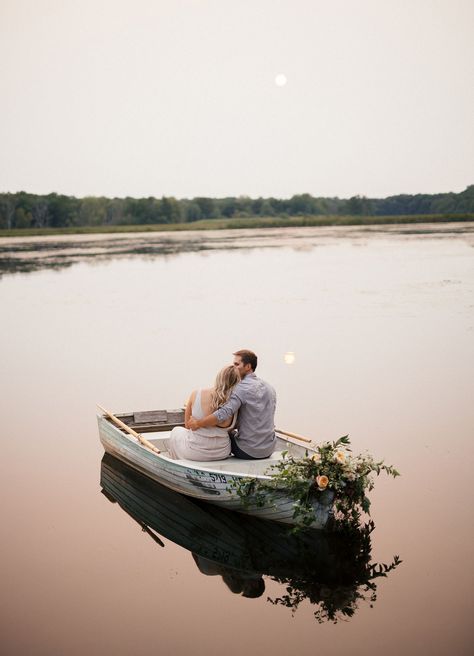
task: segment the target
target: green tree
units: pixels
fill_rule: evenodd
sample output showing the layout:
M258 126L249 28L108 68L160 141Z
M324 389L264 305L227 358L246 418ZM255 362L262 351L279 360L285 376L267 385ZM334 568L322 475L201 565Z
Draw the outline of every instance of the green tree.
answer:
M226 218L230 218L234 216L237 212L237 208L235 198L224 198L220 203L220 215Z
M206 197L198 197L193 199L193 202L199 206L201 213L201 218L206 219L216 218L217 214L216 211L216 207L214 199Z
M290 200L288 204L288 211L290 215L314 214L316 208L315 204L314 199L310 194L305 193L305 194L294 195Z
M48 202L49 223L51 227L60 227L76 225L79 212L80 201L77 198L63 195L59 195L55 193L50 193L46 198Z
M190 201L186 203L184 210L184 216L185 222L192 222L197 221L202 219L202 213L199 204L193 201Z
M32 207L32 227L43 228L49 226L49 206L47 200L43 197L38 197L34 203Z
M172 223L177 223L181 221L181 213L180 206L177 200L173 197L162 197L161 202L160 218L163 220L159 222Z
M264 216L270 217L275 215L275 211L273 206L272 205L269 201L265 199L262 203L260 209L260 216L266 217Z
M30 228L32 221L32 217L31 213L26 211L21 206L15 210L14 223L14 227L19 229Z
M8 229L12 229L13 225L16 207L16 198L14 194L7 193L2 195L2 197L0 205L1 227Z
M350 215L369 215L373 214L373 208L370 200L364 196L357 195L350 198L346 203L345 212Z
M94 226L106 224L106 206L107 200L103 198L91 197L84 197L81 201L78 213L78 219L79 225Z

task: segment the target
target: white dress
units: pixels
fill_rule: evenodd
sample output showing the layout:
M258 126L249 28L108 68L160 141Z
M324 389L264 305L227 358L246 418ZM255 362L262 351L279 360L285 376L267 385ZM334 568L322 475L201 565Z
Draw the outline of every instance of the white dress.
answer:
M231 455L231 445L228 433L229 428L215 427L201 428L195 431L181 427L177 427L173 428L169 442L168 451L170 456L175 459L185 459L199 461L208 461L224 459ZM201 419L205 416L202 409L201 400L201 390L198 390L193 404L192 411L193 416L197 419Z

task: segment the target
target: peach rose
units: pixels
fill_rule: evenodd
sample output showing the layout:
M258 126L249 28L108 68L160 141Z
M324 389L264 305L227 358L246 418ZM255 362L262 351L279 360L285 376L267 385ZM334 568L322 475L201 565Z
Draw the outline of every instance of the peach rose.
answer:
M317 476L315 480L319 490L324 490L328 485L329 481L328 477L324 475L319 475L321 476Z

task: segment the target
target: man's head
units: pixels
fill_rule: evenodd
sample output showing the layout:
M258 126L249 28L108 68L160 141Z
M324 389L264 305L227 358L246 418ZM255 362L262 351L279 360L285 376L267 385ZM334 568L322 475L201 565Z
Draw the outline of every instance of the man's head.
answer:
M234 357L233 364L238 371L242 379L248 374L254 372L257 366L257 358L256 354L249 350L243 349L233 353Z

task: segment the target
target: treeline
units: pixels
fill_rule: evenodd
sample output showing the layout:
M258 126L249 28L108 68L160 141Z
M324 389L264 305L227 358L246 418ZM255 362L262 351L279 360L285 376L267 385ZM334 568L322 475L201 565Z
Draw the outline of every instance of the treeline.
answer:
M81 226L132 225L188 223L204 219L255 217L284 217L328 215L379 216L470 213L474 212L474 184L461 193L403 195L391 196L384 199L373 199L358 195L348 199L314 197L309 194L294 195L290 199L237 197L219 198L198 197L191 199L177 199L173 197L123 198L88 197L78 198L53 193L46 195L37 195L24 192L0 194L0 229L55 228Z

